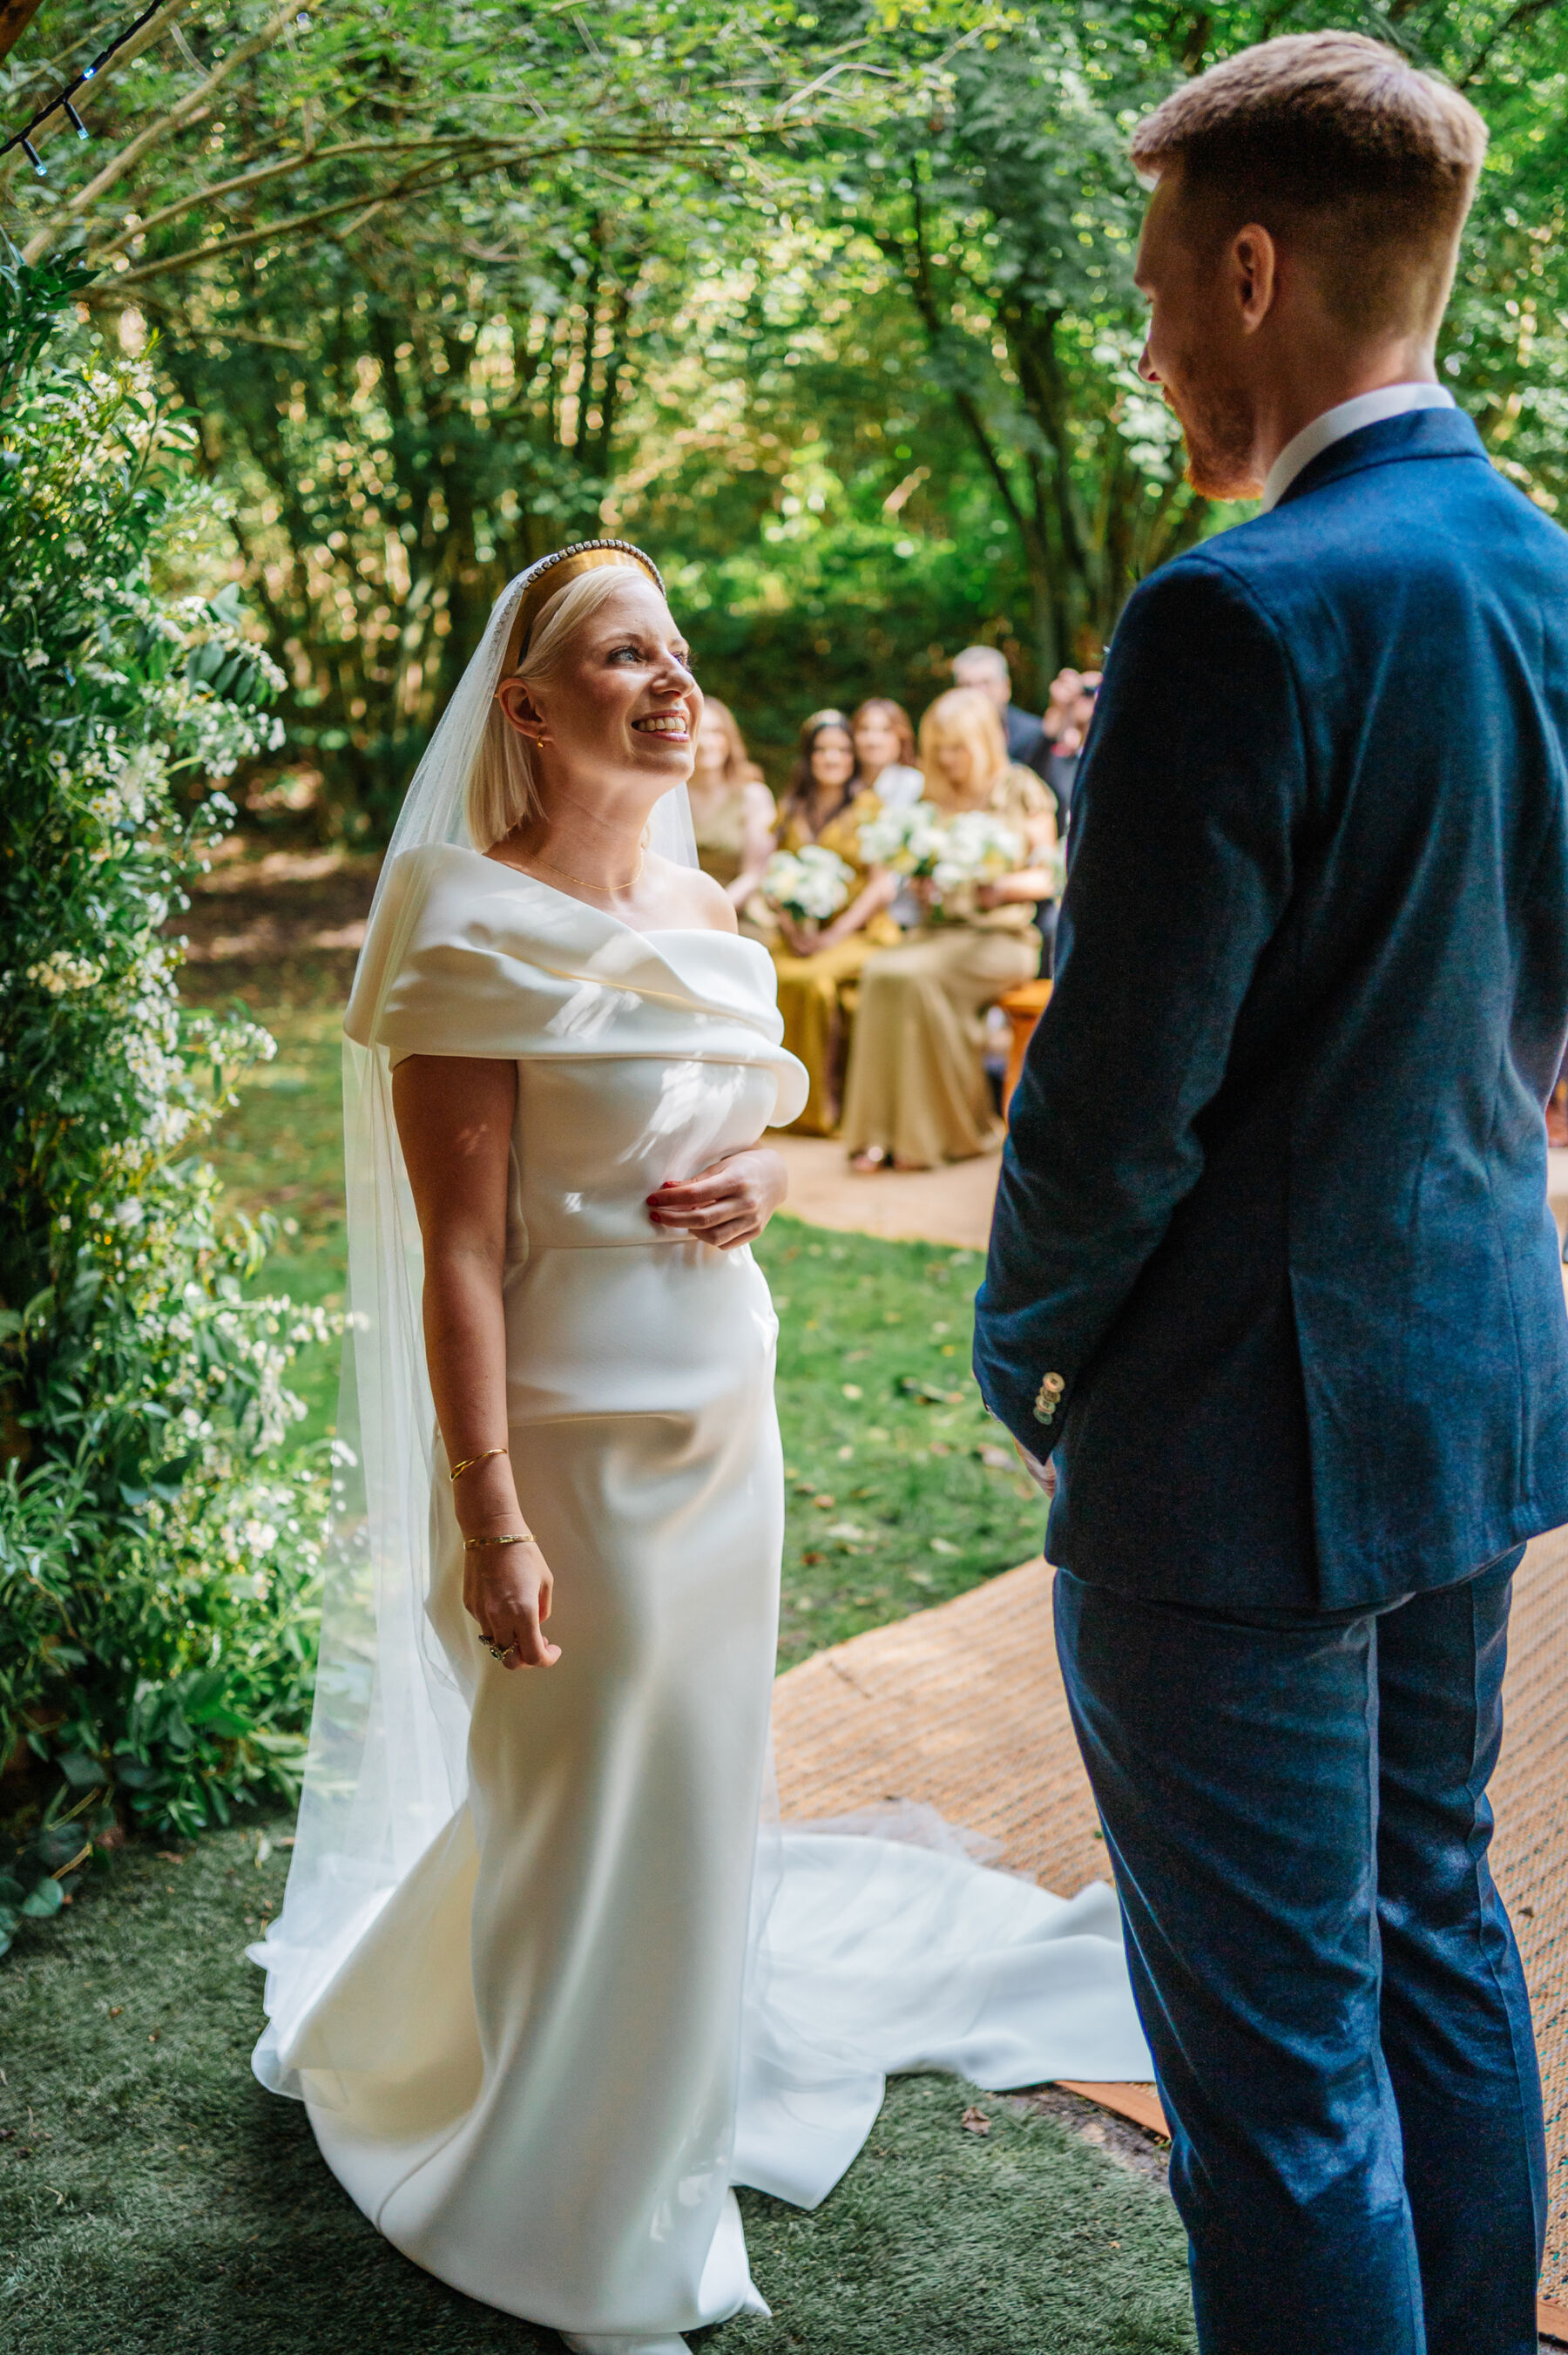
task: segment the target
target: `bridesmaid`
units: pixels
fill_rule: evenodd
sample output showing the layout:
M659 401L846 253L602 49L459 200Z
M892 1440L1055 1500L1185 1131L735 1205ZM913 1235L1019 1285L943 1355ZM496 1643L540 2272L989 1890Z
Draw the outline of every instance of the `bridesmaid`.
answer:
M706 701L694 751L694 766L688 787L689 805L700 866L727 892L743 933L762 938L766 927L747 915L748 905L757 891L773 847L777 816L774 800L755 763L751 762L738 724L728 706L711 696Z
M890 911L897 886L894 876L869 868L859 853L859 830L884 807L860 773L850 722L835 709L814 714L804 725L795 767L780 814L779 846L792 851L815 843L834 852L855 870L847 906L826 925L809 924L775 909L776 938L773 945L785 1049L806 1067L810 1083L806 1105L794 1124L795 1131L827 1135L836 1126L835 1067L845 1016L841 995L845 984L854 981L875 949L900 938Z
M1034 903L1052 896L1056 878L1045 861L1056 844L1053 796L1034 773L1008 761L999 714L988 698L973 689L955 689L937 698L922 720L920 745L927 799L944 813L986 810L1012 826L1025 847L1018 870L948 895L938 910L928 884L913 887L927 913L914 934L872 956L864 966L845 1095L843 1131L855 1170L865 1175L887 1165L915 1169L975 1156L997 1143L998 1133L983 1062L984 1009L1007 989L1035 976L1041 939L1033 921Z
M865 785L875 791L884 809L897 811L912 805L923 797L923 779L917 764L913 727L902 707L891 698L875 697L863 700L849 718L858 764Z

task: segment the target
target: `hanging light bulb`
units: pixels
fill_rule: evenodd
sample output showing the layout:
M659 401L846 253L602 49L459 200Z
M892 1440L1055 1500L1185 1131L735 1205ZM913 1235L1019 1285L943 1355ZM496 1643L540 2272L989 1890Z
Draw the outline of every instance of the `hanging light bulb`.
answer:
M20 143L36 173L40 176L47 176L47 167L29 139L23 137Z
M65 111L76 130L79 140L87 141L91 134L88 127L72 103L69 100L65 101Z

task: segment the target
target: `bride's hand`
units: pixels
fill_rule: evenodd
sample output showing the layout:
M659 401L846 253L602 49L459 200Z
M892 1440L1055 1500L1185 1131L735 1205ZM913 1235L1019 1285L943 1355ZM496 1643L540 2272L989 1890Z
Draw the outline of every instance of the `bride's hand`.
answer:
M647 1199L650 1219L657 1226L679 1230L705 1242L725 1250L758 1237L787 1193L787 1172L782 1156L770 1147L753 1146L730 1155L691 1180L667 1183Z
M498 1647L507 1655L499 1664L509 1669L555 1664L561 1651L542 1631L552 1606L553 1576L537 1542L531 1539L521 1544L464 1550L463 1602L486 1644Z

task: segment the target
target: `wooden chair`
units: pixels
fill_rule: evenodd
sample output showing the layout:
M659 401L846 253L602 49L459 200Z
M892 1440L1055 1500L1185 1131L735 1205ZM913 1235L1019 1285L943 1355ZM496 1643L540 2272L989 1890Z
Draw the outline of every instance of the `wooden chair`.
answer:
M1002 994L997 1002L1008 1019L1010 1029L1009 1049L1001 1104L1005 1115L1021 1071L1029 1041L1052 992L1052 981L1042 978L1025 983Z

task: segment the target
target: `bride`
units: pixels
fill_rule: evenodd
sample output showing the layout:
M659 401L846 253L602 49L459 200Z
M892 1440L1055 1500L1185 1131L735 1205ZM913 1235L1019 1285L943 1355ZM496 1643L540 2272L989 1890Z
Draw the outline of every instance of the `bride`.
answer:
M512 581L415 777L387 860L345 1023L351 1320L338 1446L342 1486L304 1797L284 1911L261 1947L270 2019L253 2063L263 2084L302 2097L327 2165L389 2242L442 2279L594 2355L679 2355L682 2330L767 2307L750 2277L734 2185L812 2206L836 2183L871 2128L888 2070L945 2066L987 2086L1147 2073L1107 1889L1067 1903L947 1847L775 1822L768 1733L784 1499L772 1388L775 1317L750 1246L784 1195L784 1166L762 1137L799 1111L805 1074L783 1049L770 961L696 863L683 804L703 700L653 562L622 541L568 548Z

